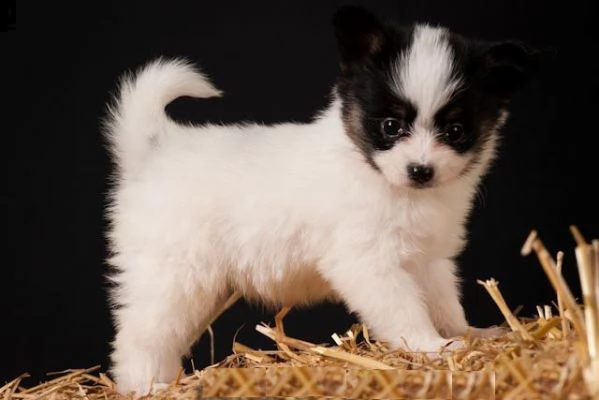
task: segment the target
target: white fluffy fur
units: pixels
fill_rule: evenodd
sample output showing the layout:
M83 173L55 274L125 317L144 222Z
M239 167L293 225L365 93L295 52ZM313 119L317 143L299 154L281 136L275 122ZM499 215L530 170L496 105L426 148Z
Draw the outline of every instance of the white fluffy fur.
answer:
M115 288L113 295L117 333L112 356L114 376L121 392L147 393L152 382L167 383L176 377L182 357L206 327L214 311L233 290L240 290L246 297L277 306L308 304L331 298L342 299L350 310L357 312L378 338L396 347L407 346L413 350L435 352L448 342L447 338L464 334L468 327L459 298L459 290L451 259L463 247L464 223L480 170L426 190L403 189L369 166L343 130L338 99L311 124L300 124L184 127L167 118L163 107L178 96L212 97L220 94L205 77L181 61L156 61L123 83L107 130L119 168L110 216ZM394 154L400 163L405 154Z
M453 57L451 47L447 40L447 32L445 28L425 25L417 25L414 30L411 46L396 62L392 79L396 92L400 97L404 97L418 107L418 123L429 128L433 123L432 119L436 112L447 102L460 86L460 81L452 75Z

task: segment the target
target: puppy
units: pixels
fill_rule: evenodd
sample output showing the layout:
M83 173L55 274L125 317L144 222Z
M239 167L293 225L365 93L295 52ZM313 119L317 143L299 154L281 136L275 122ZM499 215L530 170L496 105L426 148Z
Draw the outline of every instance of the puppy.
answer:
M482 335L495 333L469 327L462 308L454 258L465 246L465 224L478 184L494 159L499 131L507 118L509 98L528 80L535 67L535 54L522 44L514 42L489 43L470 40L440 27L418 25L408 28L381 22L365 9L344 6L333 18L340 58L340 74L328 107L307 124L289 123L267 126L257 124L191 126L178 124L168 118L163 108L179 96L206 98L222 95L207 78L185 61L160 59L147 65L134 76L125 76L105 126L117 170L109 209L114 315L117 330L112 357L112 371L120 392L147 393L153 383L168 383L176 377L182 358L206 328L214 313L235 289L248 298L276 307L307 305L330 299L340 300L368 326L379 340L414 351L437 352L452 338L471 330Z

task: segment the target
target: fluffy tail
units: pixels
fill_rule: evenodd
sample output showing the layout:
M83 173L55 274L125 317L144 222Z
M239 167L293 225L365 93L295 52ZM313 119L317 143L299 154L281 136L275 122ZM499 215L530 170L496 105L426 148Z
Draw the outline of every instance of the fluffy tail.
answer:
M166 129L166 125L173 122L168 119L165 110L165 106L178 97L187 96L201 98L217 97L223 94L213 86L210 81L188 62L180 59L167 60L162 58L154 61L141 68L135 75L127 74L121 79L118 93L112 106L109 107L109 116L105 124L107 135L113 156L122 174L128 175L137 169L143 162L152 145Z

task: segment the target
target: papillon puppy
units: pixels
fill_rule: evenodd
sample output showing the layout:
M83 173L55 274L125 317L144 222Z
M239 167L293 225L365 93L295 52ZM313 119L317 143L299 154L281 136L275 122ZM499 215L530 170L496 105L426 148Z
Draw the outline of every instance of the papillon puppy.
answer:
M340 59L340 72L327 108L320 111L310 123L214 125L182 125L168 118L164 107L180 96L208 98L222 95L207 78L187 61L159 59L123 78L115 101L110 106L105 128L117 169L109 207L113 313L117 331L112 356L112 371L120 392L148 393L153 383L169 383L177 376L183 358L234 290L249 300L276 307L309 305L326 300L341 301L382 341L394 348L437 353L455 338L466 334L493 335L498 330L469 327L460 299L459 281L454 260L465 246L465 225L478 185L494 159L500 129L506 120L510 98L529 80L536 65L535 52L521 42L488 42L469 40L442 27L419 24L407 28L382 21L361 7L342 7L333 18Z

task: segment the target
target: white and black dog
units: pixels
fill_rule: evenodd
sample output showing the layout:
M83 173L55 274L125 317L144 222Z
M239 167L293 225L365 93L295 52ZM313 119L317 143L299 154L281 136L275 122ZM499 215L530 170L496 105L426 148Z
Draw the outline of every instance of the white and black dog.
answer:
M394 347L405 347L414 351L437 352L453 338L468 333L488 336L497 330L469 328L462 306L454 259L465 246L465 224L478 184L494 158L500 128L506 120L509 98L530 78L536 64L534 52L519 42L490 43L470 40L442 28L423 24L405 28L382 22L362 8L342 7L333 19L340 55L341 71L329 106L307 124L287 123L270 126L255 124L191 126L178 124L166 116L165 105L181 96L208 98L222 95L207 78L185 61L160 59L145 66L134 76L125 76L105 127L117 167L109 212L114 315L117 331L112 358L114 375L120 392L147 393L153 383L168 383L176 377L183 357L202 333L213 314L235 290L249 299L276 307L312 304L327 299L341 300L382 340Z

